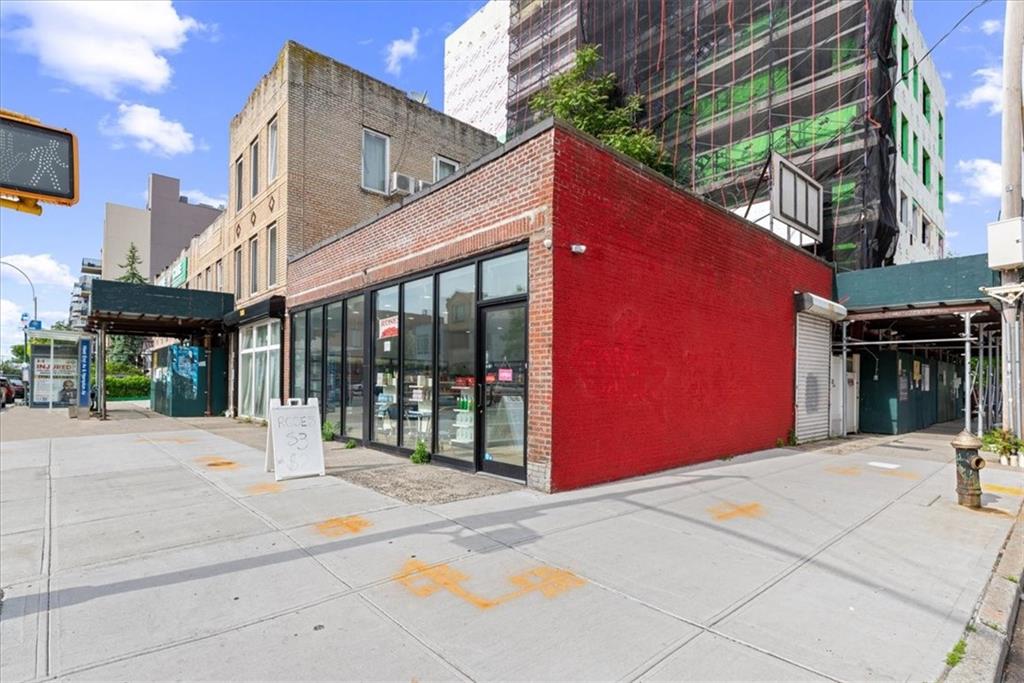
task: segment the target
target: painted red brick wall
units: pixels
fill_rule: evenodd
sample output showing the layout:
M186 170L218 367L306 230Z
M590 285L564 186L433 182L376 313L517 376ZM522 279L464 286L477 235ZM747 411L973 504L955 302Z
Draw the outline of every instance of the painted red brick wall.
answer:
M798 290L832 297L832 270L824 263L725 212L651 178L610 153L556 127L555 149L554 234L553 408L551 422L551 489L562 490L774 446L793 427L795 320L793 293ZM569 250L572 243L586 244L586 254L576 255Z

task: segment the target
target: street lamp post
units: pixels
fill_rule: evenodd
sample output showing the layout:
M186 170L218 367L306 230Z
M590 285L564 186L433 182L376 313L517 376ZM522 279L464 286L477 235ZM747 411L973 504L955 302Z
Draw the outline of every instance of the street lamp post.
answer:
M5 265L11 267L23 276L30 286L32 292L33 308L33 316L32 320L38 320L37 299L33 283L26 273L18 267L6 261L0 260L0 265ZM27 363L28 356L27 333L27 329L23 331L24 337L23 355Z

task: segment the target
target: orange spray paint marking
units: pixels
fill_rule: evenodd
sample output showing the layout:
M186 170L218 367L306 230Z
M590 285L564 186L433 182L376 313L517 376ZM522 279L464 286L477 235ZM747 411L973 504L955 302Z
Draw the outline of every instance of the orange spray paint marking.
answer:
M984 492L1014 496L1020 497L1024 497L1024 488L993 484L983 484L982 489Z
M886 476L906 479L911 480L915 480L919 479L919 476L913 472L901 470L883 470L878 473Z
M225 469L230 470L237 469L239 466L237 462L229 460L216 456L205 456L196 459L196 462L212 469Z
M490 609L533 592L538 592L548 598L552 598L574 588L585 585L586 581L568 571L548 566L540 566L523 573L511 576L508 581L518 588L496 598L490 599L477 595L460 585L470 577L446 564L430 566L418 560L409 560L395 578L417 596L426 597L443 590L479 609Z
M825 471L835 474L846 476L859 476L861 473L861 469L855 466L843 467L833 466L825 467Z
M332 537L337 537L349 534L356 534L371 526L371 522L360 516L351 516L347 517L337 517L328 519L318 523L315 526L316 531L325 536Z
M194 443L195 439L184 437L141 437L135 440L135 443L164 443L187 444Z
M761 504L755 502L743 504L724 503L708 508L708 512L711 513L713 519L717 521L726 521L738 518L758 518L764 515L764 510Z
M249 486L246 490L248 495L260 495L279 492L285 489L281 484L273 482L269 483L256 484Z

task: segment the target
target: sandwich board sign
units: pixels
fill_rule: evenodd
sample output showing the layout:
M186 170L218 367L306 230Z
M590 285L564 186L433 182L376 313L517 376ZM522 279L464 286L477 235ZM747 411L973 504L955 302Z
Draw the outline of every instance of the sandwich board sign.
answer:
M303 406L301 399L289 399L283 406L279 399L270 399L266 457L266 472L274 472L276 481L293 478L325 475L325 465L321 437L320 413L317 399L312 398Z

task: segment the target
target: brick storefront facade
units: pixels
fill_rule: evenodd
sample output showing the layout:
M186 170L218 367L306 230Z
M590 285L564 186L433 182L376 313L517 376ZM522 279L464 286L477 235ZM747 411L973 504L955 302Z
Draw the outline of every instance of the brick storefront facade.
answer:
M287 295L290 310L332 300L511 245L524 245L528 253L528 397L525 481L535 490L561 490L770 446L793 426L795 291L808 291L827 297L832 294L832 271L827 264L713 205L673 187L671 183L563 125L541 125L423 194L408 198L375 219L354 226L290 260ZM585 244L585 253L573 253L572 244Z

